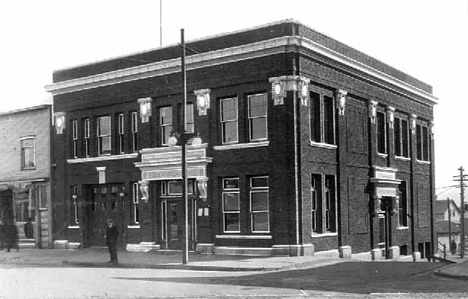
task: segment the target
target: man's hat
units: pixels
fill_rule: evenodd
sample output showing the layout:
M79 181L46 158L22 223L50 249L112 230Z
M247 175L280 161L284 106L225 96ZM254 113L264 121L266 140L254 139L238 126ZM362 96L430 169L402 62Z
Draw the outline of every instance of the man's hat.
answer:
M107 223L113 223L114 222L113 219L107 219Z

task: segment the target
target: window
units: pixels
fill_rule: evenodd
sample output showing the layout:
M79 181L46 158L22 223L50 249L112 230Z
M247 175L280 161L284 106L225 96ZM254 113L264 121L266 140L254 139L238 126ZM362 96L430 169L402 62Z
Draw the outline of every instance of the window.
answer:
M97 125L98 147L98 153L100 156L103 155L110 155L111 153L111 120L110 116L102 116L97 119Z
M132 189L132 195L131 222L133 224L139 224L139 201L140 197L139 190L139 185L138 183L134 183Z
M337 233L336 224L337 219L336 202L336 194L335 177L331 175L311 174L311 226L313 234L333 233Z
M186 120L185 118L186 124L186 132L189 133L193 133L195 132L194 127L194 105L192 104L187 104L186 109Z
M132 145L132 152L138 152L138 113L136 112L132 112L131 115L131 121Z
M35 138L33 137L25 137L27 138L23 138L20 140L21 146L21 169L25 170L28 169L35 169L36 164L35 163Z
M250 180L250 198L251 220L251 228L252 232L269 232L269 202L268 181L268 177L252 177Z
M73 158L78 158L78 122L77 120L73 120L72 123L72 152Z
M72 195L71 214L72 218L71 219L71 225L78 225L79 223L79 212L78 195L77 197L78 191L78 186L73 186L72 189Z
M172 107L162 107L164 108L160 108L160 128L161 144L163 145L167 145L168 140L171 135L172 131Z
M406 181L402 181L399 186L400 195L399 198L399 208L398 206L399 212L399 227L408 227L408 215L407 217L408 211L408 207L407 190L407 186Z
M248 108L249 130L250 141L263 140L267 139L267 94L258 94L254 95L248 96Z
M417 150L417 159L421 161L429 161L429 140L428 127L417 124L416 128Z
M239 178L224 178L222 182L222 190L223 188L222 197L223 223L223 231L230 233L240 233L240 209L239 186Z
M48 205L47 196L47 189L46 185L37 185L36 189L36 197L39 209L47 209Z
M89 119L85 119L84 122L84 147L85 157L89 157L90 155L90 121Z
M381 112L377 112L377 149L378 153L382 154L386 154L387 152L386 137L386 120L385 113Z
M395 117L394 122L394 137L395 151L395 155L400 157L404 157L408 158L409 156L409 140L408 121L405 119L397 117Z
M120 114L118 114L118 149L119 154L124 154L125 152L124 134L125 132L124 119L125 121L124 114L122 113Z
M310 128L311 140L312 142L330 144L335 145L335 133L334 110L334 104L333 97L320 94L316 92L311 92L310 95L311 110L310 113Z
M220 111L222 143L225 144L234 143L238 143L238 115L237 98L228 98L224 99L221 99L220 104Z

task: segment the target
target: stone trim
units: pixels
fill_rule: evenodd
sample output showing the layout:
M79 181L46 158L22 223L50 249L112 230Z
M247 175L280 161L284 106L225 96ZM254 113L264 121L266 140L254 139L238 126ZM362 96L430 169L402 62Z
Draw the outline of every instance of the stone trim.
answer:
M129 159L136 158L138 157L138 153L131 153L133 154L113 155L103 156L86 158L68 159L67 158L67 163L70 164L84 163L95 162L99 162L112 160Z

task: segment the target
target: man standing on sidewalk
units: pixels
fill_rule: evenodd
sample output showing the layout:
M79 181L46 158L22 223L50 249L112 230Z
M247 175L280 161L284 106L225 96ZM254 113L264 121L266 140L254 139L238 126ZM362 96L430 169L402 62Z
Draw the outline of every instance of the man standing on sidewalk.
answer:
M114 223L113 219L108 219L107 221L106 236L106 244L107 244L110 255L110 260L108 263L118 264L117 249L117 241L119 233L117 228Z

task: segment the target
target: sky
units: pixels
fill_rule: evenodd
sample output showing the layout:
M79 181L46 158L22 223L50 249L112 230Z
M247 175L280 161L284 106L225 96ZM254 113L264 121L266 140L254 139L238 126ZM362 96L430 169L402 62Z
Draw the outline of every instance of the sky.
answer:
M456 188L444 188L455 185L452 177L459 174L458 168L462 166L468 171L468 132L465 118L468 113L468 0L291 0L287 1L267 0L239 0L235 1L217 0L162 0L162 22L160 18L160 0L154 0L68 0L26 0L22 1L1 1L0 6L0 79L2 91L0 98L0 112L52 102L51 95L45 92L44 86L52 83L52 72L56 70L160 47L160 24L162 23L162 46L180 42L180 29L185 28L185 41L292 18L316 30L359 50L433 86L434 95L440 99L435 107L435 141L436 193L440 199L452 198L458 201L460 191Z

